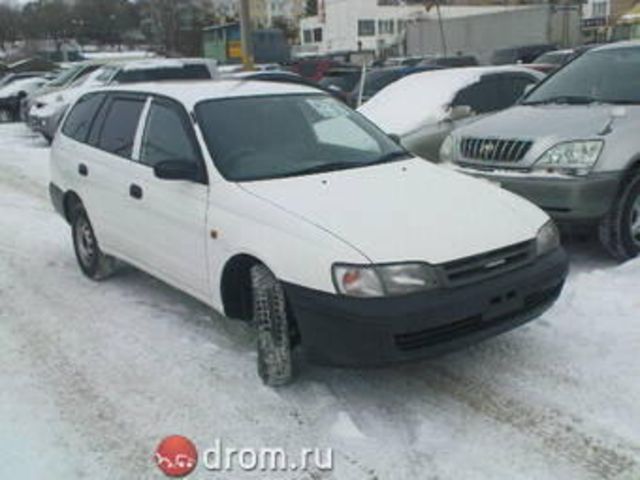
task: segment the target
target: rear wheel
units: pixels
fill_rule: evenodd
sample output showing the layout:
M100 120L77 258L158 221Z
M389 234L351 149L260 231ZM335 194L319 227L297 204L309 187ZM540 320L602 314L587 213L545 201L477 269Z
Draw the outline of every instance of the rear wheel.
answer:
M74 208L72 215L72 233L75 253L79 265L83 273L88 277L94 280L101 280L106 278L114 272L116 267L116 261L114 258L104 254L100 249L97 238L87 214L85 210L79 205Z
M286 385L293 379L293 365L291 347L291 323L287 313L286 300L282 286L272 273L263 265L256 265L251 270L251 276L253 299L253 317L257 330L258 373L264 384L274 387Z
M620 193L613 206L600 225L600 240L607 251L618 260L625 261L636 257L640 252L640 172L637 172L622 188Z

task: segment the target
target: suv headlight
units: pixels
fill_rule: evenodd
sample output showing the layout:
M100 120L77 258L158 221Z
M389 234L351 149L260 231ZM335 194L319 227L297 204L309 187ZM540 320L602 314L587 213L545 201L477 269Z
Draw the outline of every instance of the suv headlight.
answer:
M424 291L432 290L440 286L437 273L433 267L423 263L404 263L402 264L374 265L357 265L337 264L333 266L333 279L338 292L345 295L355 297L372 297L395 296Z
M440 160L443 162L449 162L453 161L455 146L455 141L453 135L449 134L445 139L441 146L440 151Z
M536 240L537 250L537 255L540 256L550 252L554 250L560 246L560 235L558 229L553 220L549 220L543 227L541 227L537 234Z
M600 155L604 145L603 140L585 140L583 141L575 141L557 144L542 155L535 164L535 168L540 169L548 169L560 173L581 176L588 175L596 163Z

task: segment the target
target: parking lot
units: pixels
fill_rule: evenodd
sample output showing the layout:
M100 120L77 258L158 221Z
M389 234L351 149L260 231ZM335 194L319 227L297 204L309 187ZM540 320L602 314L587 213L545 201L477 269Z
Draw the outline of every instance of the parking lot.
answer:
M639 260L618 266L588 240L570 240L567 245L572 261L570 278L558 303L538 321L467 350L432 361L378 370L342 370L303 365L296 384L278 391L260 385L255 372L254 336L250 328L219 316L196 301L138 271L127 268L106 283L96 284L84 278L76 266L69 229L53 212L47 193L49 147L22 125L0 125L0 360L1 478L163 478L151 460L155 446L166 434L183 433L204 449L219 439L238 448L276 446L295 453L302 447L334 449L334 470L269 474L268 478L341 480L413 478L428 479L640 479L640 335ZM266 478L264 473L233 471L227 478ZM198 468L190 478L225 478Z

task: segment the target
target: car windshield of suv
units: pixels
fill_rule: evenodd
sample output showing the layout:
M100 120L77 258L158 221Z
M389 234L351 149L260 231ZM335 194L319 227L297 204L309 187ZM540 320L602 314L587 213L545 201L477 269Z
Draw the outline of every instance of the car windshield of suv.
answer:
M196 116L209 150L219 171L227 180L240 182L297 176L361 167L409 158L409 154L359 114L330 97L323 95L276 95L259 97L245 97L201 102L196 108Z
M640 103L640 48L619 48L588 52L568 65L543 83L521 102L526 105L539 104L589 104L593 103L634 104Z

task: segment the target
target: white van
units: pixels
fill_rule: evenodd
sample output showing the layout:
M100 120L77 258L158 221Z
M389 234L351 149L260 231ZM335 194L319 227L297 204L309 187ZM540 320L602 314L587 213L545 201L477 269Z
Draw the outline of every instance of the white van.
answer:
M292 378L292 349L299 344L311 360L340 365L377 365L422 358L473 343L533 319L549 308L561 292L568 265L554 224L543 211L513 194L412 157L364 117L319 91L303 86L243 81L135 85L102 90L82 96L65 117L52 149L50 194L55 207L71 225L76 255L82 271L92 279L106 278L119 258L190 294L231 317L254 322L258 331L258 369L264 383L281 386Z

